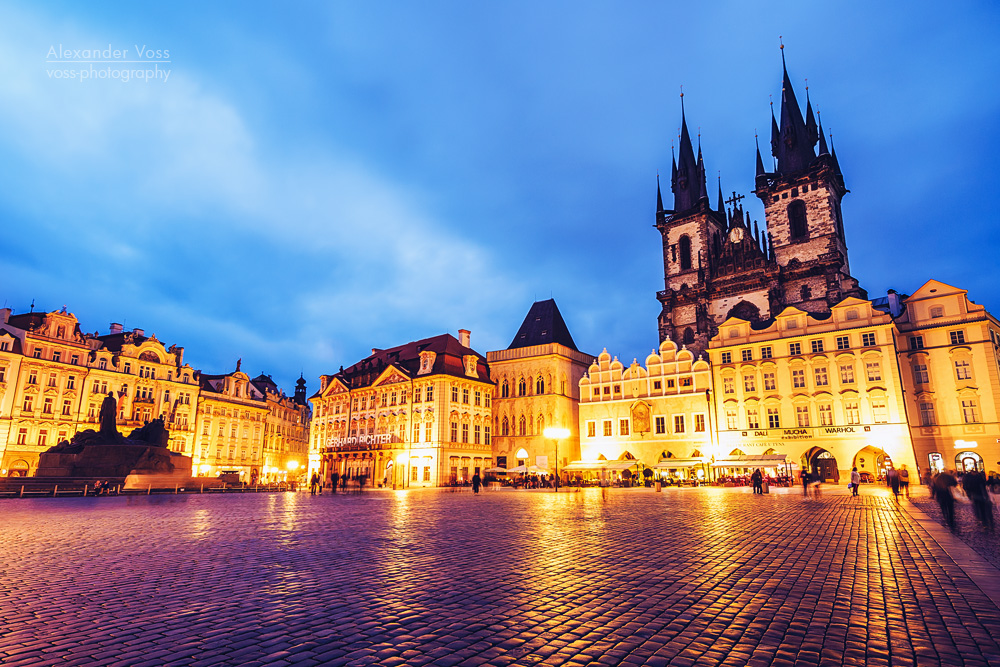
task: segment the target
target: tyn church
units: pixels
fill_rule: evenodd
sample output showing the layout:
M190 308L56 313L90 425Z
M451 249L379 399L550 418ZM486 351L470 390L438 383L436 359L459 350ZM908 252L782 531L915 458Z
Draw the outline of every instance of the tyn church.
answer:
M847 191L832 142L828 145L808 99L804 117L796 98L783 60L783 80L779 123L772 111L771 146L776 165L773 173L765 170L758 145L756 159L755 195L764 203L766 228L762 231L743 209L738 194L724 201L720 182L717 205L713 209L707 193L705 168L700 143L696 159L683 108L679 152L672 160L671 188L673 195L673 209L665 209L658 182L656 225L662 236L665 289L656 294L662 306L658 320L660 341L669 338L698 354L706 349L718 326L731 315L753 322L767 321L790 305L815 314L829 314L831 306L850 296L867 299L867 295L850 272L840 203Z

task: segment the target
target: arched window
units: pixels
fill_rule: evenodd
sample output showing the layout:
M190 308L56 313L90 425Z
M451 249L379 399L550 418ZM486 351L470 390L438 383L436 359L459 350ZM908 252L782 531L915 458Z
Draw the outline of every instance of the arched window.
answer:
M518 427L518 435L523 436L527 435L526 420L523 415L519 418Z
M800 290L800 296L802 300L807 300L811 298L811 288L807 285L803 285Z
M509 385L506 379L503 382L501 389L501 398L505 398L509 397Z
M537 429L535 433L540 434L544 433L544 419L543 415L539 415L537 419Z
M543 377L539 376L536 381L536 394L540 395L545 393L545 383Z
M679 240L680 252L680 265L681 270L688 270L692 268L691 253L691 239L686 235L682 235Z
M526 383L524 378L520 378L518 385L518 396L525 396L527 392L526 389Z
M502 420L501 429L501 435L505 436L509 436L509 423L508 419L505 415Z
M790 228L790 239L795 240L808 238L808 232L805 203L801 200L795 200L788 206L787 211Z
M683 336L683 342L685 345L694 344L694 333L692 328L689 327L685 329Z

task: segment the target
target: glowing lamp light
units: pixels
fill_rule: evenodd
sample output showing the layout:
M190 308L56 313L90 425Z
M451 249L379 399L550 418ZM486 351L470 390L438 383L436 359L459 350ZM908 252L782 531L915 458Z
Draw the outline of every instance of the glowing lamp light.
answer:
M289 471L293 471L297 470L299 466L299 462L297 461L292 460L287 463L287 468Z
M544 437L551 439L564 439L570 436L570 430L562 427L546 427L543 432Z
M975 448L978 446L977 441L972 441L956 440L954 444L954 449Z
M397 456L397 460L399 464L405 464L408 460L408 455L404 452L402 453L401 453Z

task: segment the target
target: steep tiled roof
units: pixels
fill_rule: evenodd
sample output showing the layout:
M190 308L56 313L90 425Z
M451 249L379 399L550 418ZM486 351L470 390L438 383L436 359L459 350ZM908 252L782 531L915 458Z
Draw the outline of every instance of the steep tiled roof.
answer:
M538 301L533 304L508 349L513 349L552 343L558 343L576 351L578 350L554 300L550 299L543 301Z
M477 358L477 371L479 381L490 382L488 366L485 357L469 347L465 347L454 337L449 334L442 334L437 336L407 343L393 348L373 350L374 354L333 375L352 388L369 386L387 367L392 366L409 377L415 377L420 367L420 353L426 351L435 352L435 359L431 374L443 374L466 378L463 356L474 354Z

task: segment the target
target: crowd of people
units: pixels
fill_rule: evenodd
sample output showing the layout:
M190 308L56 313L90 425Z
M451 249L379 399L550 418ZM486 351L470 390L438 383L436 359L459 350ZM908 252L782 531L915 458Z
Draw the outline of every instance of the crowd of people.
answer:
M957 529L955 510L955 490L960 490L970 501L977 521L986 529L992 531L994 527L993 503L991 495L1000 485L1000 478L993 474L988 478L982 471L965 471L957 474L953 471L943 471L932 475L928 474L924 479L928 486L932 496L938 503L947 524L953 532Z

